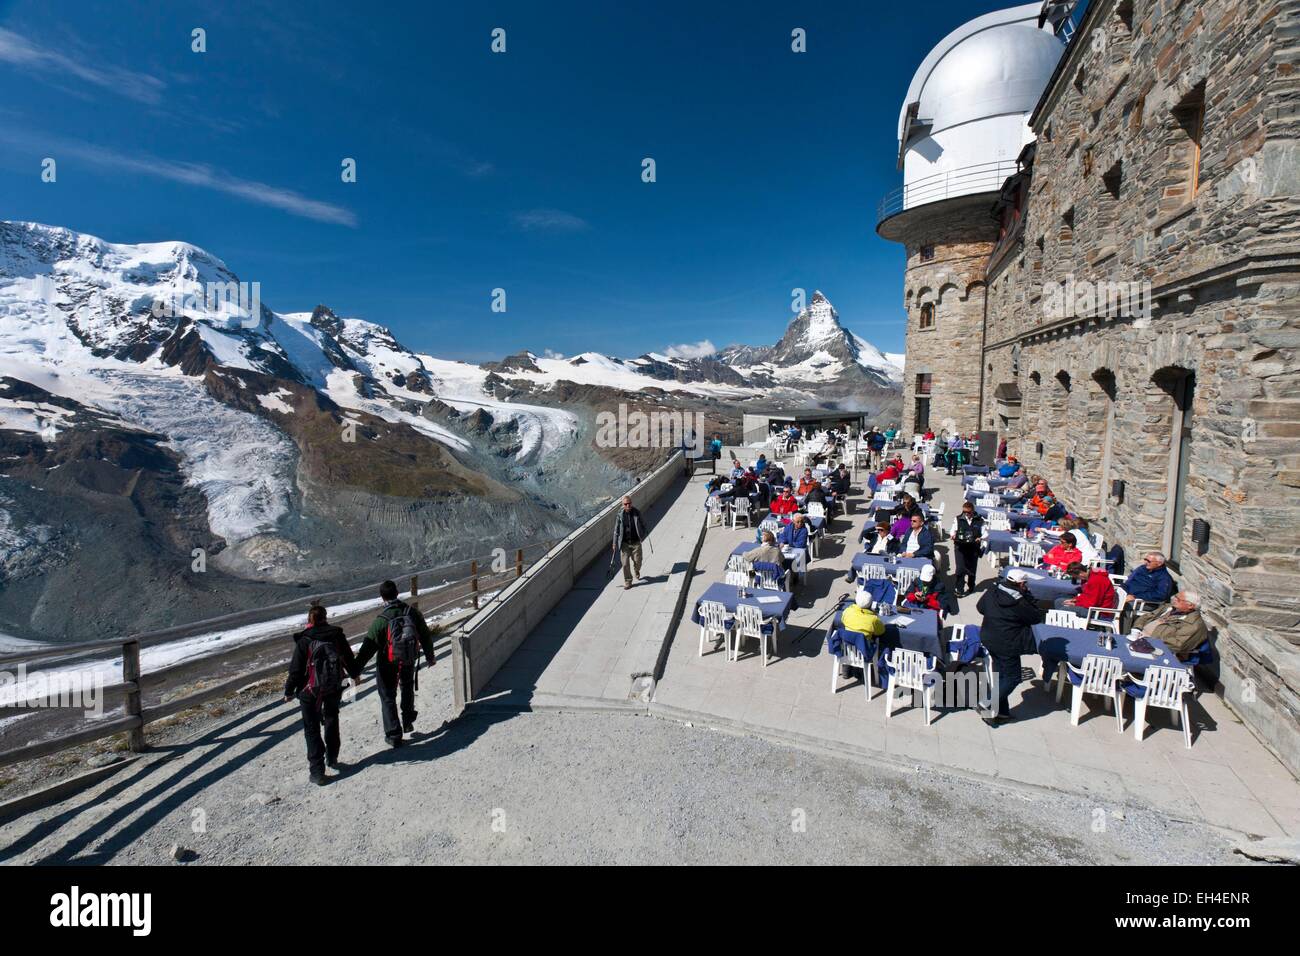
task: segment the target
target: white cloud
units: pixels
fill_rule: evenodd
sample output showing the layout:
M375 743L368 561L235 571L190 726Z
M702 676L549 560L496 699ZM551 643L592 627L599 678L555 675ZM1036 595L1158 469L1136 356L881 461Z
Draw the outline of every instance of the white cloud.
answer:
M544 358L556 360L562 360L566 357L561 353L557 352L549 348L545 348L542 354Z
M0 138L23 145L38 147L56 159L70 155L95 166L163 179L227 194L261 205L273 207L303 218L355 227L357 223L355 214L349 209L307 197L294 191L252 180L242 179L206 164L172 161L140 154L129 155L85 143L42 138L35 135L14 133L0 128Z
M572 233L584 231L590 228L589 223L576 215L557 209L534 209L514 214L514 223L521 231L536 231Z
M44 47L10 30L0 28L0 62L11 63L23 69L70 77L102 88L142 103L156 104L161 101L166 84L154 76L110 66L93 66L83 60L75 59L56 50Z
M685 360L703 358L714 355L717 351L716 346L710 340L706 339L694 344L682 344L670 346L664 350L664 354L671 358L676 358Z

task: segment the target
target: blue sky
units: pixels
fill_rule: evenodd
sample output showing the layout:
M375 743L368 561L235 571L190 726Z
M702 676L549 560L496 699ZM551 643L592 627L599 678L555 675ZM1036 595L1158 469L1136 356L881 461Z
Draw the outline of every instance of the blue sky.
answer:
M421 3L408 5L252 0L220 4L0 0L0 216L65 226L123 243L183 239L219 255L277 311L306 311L318 303L390 326L407 345L445 357L480 361L523 349L634 355L683 343L773 343L788 323L791 288L823 289L849 327L887 351L903 351L902 249L874 236L875 204L901 180L895 168L897 115L911 74L930 47L961 22L1011 3L934 1L925 5L846 2ZM57 183L41 182L41 160L57 159ZM807 30L807 53L790 52L793 28ZM491 53L491 30L506 29L506 54ZM194 27L207 30L207 53L190 51ZM508 312L491 312L491 291L506 289ZM640 180L645 156L656 160L657 183ZM344 157L357 160L357 182L340 177Z

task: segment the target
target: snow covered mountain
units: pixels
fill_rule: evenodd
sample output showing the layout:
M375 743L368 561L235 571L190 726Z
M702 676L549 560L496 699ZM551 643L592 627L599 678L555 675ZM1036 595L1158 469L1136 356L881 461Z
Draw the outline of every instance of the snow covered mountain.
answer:
M813 406L828 400L852 406L854 397L895 395L902 389L902 355L884 353L843 326L829 300L819 291L814 294L808 307L792 320L780 341L772 346L729 346L713 356L691 359L650 352L630 360L589 352L566 358L522 352L498 362L484 363L483 368L512 385L540 395L562 381L631 392L656 389L688 395L740 402L776 393L789 402Z
M662 454L653 450L601 449L593 442L595 410L627 401L705 410L719 428L751 401L880 409L897 400L900 368L844 326L820 292L774 347L726 349L718 355L690 358L654 353L623 360L591 352L566 358L525 352L481 366L415 353L382 326L318 306L310 312L275 312L219 258L186 242L119 244L54 226L0 221L0 632L84 640L78 631L177 624L176 604L186 605L191 619L285 596L287 590L480 556L485 548L560 537ZM76 592L90 599L90 610L73 608L58 595Z

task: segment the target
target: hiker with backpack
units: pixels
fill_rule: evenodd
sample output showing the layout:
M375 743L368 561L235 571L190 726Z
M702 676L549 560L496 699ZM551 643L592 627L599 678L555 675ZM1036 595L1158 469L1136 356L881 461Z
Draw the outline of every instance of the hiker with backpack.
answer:
M386 741L393 747L401 746L404 732L413 732L418 713L415 708L414 678L421 651L429 667L435 666L435 659L431 636L426 623L418 609L398 599L398 588L392 580L385 580L380 587L380 597L386 604L370 627L357 655L357 673L361 670L372 656L376 656L376 680ZM398 719L398 691L400 687L401 720Z
M338 753L340 748L339 711L345 677L356 678L360 670L342 629L328 623L326 607L314 604L308 611L308 627L294 635L295 646L284 691L285 702L297 699L300 703L311 781L315 785L326 785L325 767L339 769Z

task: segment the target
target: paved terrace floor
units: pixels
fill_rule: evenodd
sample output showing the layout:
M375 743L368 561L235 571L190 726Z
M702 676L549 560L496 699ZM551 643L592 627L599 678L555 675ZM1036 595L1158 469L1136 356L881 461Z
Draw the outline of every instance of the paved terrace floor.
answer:
M724 578L726 558L737 543L753 537L753 529L709 528L692 575L684 574L700 530L703 478L698 477L652 509L654 555L646 551L646 582L624 591L620 574L609 580L603 561L590 570L497 676L484 698L511 707L645 708L633 677L653 658L683 586L687 589L685 612L670 639L668 658L649 705L650 713L878 761L940 769L1090 797L1104 804L1153 808L1174 817L1262 836L1300 835L1300 790L1295 779L1215 695L1201 692L1191 708L1196 731L1190 751L1165 712L1149 712L1146 740L1133 739L1131 702L1127 704L1124 734L1116 732L1113 715L1098 706L1086 712L1077 728L1069 725L1068 696L1059 706L1040 680L1025 681L1011 697L1018 721L990 730L974 709L939 709L927 728L921 708L907 704L886 723L884 693L876 688L868 702L859 681L843 681L837 694L830 691L832 660L825 650L824 625L805 631L854 586L844 579L866 516L860 491L851 500L852 513L834 519L779 642L779 657L764 668L753 642L737 662L728 662L721 650L698 654L698 628L690 622L691 610L708 585ZM963 499L959 479L931 473L927 481L950 517ZM975 602L994 576L991 567L981 561L977 592L961 599L959 623L979 623ZM938 559L947 585L953 587L949 548L941 545ZM1022 664L1038 672L1038 658L1026 656Z

